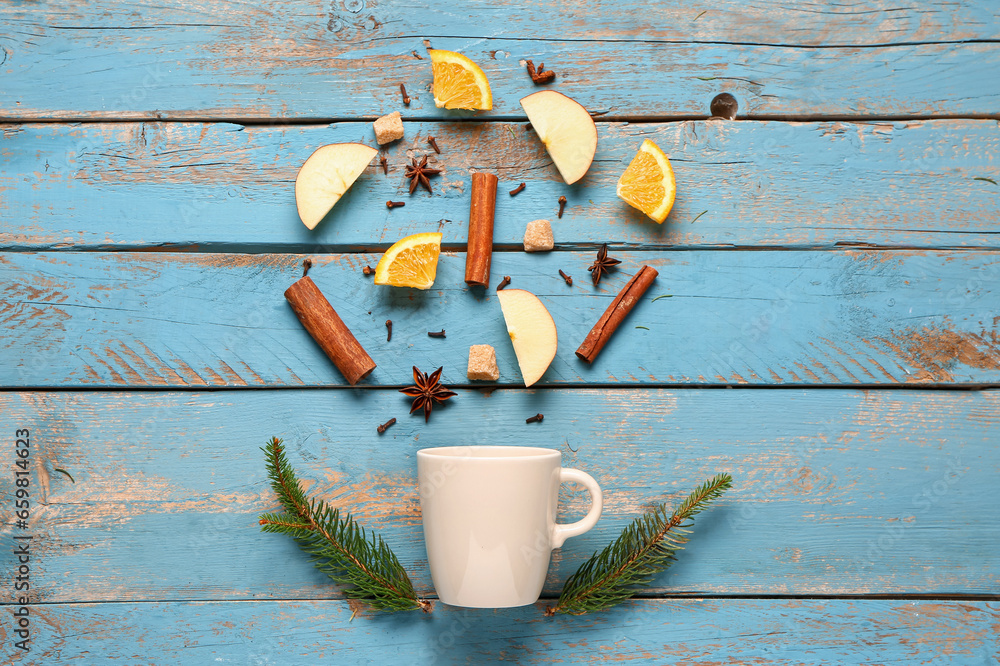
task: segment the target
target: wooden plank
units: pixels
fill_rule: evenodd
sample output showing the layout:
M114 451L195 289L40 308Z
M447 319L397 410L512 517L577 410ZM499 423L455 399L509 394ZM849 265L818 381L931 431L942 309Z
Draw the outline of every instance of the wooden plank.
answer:
M338 601L234 602L45 605L30 609L36 620L30 654L5 646L14 663L54 663L74 660L156 664L179 663L299 664L336 663L433 663L438 664L547 663L572 664L601 662L680 663L702 666L732 663L796 666L823 664L876 663L880 664L995 663L1000 656L996 638L1000 615L997 603L981 601L822 600L743 600L684 599L667 601L643 600L594 616L545 618L539 606L494 611L462 609L438 605L429 616L408 614L374 618L356 616L347 603Z
M596 528L555 552L545 590L552 596L585 558L608 543L653 501L675 502L713 473L732 473L734 489L698 521L689 549L644 594L995 594L1000 582L1000 506L995 501L1000 462L1000 391L946 391L567 389L545 392L523 390L462 391L425 424L419 415L407 416L408 400L394 391L54 392L0 393L0 433L31 430L33 507L28 531L38 551L32 571L34 599L49 602L332 598L339 593L288 537L260 533L256 516L275 507L259 448L272 436L284 437L291 460L311 492L353 512L362 523L380 530L410 572L421 594L431 594L415 479L415 451L428 446L459 444L537 445L562 450L563 464L592 473L605 490L605 512ZM13 473L0 476L4 539L12 534ZM563 493L562 521L584 515L588 500L583 489ZM380 437L375 427L391 416L400 420ZM542 411L543 423L525 425L524 418ZM13 561L5 549L0 564Z
M474 0L463 5L460 12L447 5L416 1L401 7L388 3L305 8L289 2L277 3L268 13L243 6L196 5L178 1L166 7L143 7L149 20L144 25L136 15L121 13L110 22L107 12L119 8L118 3L107 0L86 6L60 7L42 5L31 12L13 5L3 8L15 27L37 27L52 33L89 29L119 30L136 40L141 36L123 31L140 27L157 32L170 32L171 28L217 29L227 43L238 37L226 28L252 28L254 38L262 39L269 34L297 34L321 22L332 41L359 42L414 36L439 38L457 35L492 37L508 36L527 41L551 41L554 37L585 41L656 42L696 41L815 46L873 46L940 41L983 41L995 39L1000 21L994 5L982 0L961 0L945 6L901 7L885 0L873 0L860 7L818 7L765 0L749 5L733 0L715 2L668 0L650 6L634 1L593 0L584 8L556 5L543 7L510 7ZM194 34L189 41L198 42L204 35ZM172 19L158 24L163 15Z
M624 264L595 289L586 277L594 252L494 253L493 274L541 296L560 330L560 348L541 385L592 383L635 384L979 385L1000 383L1000 293L995 290L1000 259L997 252L848 251L814 252L767 251L613 252ZM342 386L343 379L300 325L281 294L301 275L302 256L58 252L0 254L0 385L28 387ZM375 286L360 268L378 263L379 254L313 255L312 276L379 367L361 383L368 386L409 384L413 364L427 371L443 365L448 384L464 384L469 345L486 343L496 347L502 385L519 385L521 378L494 293L469 290L463 282L465 255L442 253L435 287L426 292ZM586 365L572 353L620 288L644 262L658 269L660 277L594 364ZM447 339L429 339L427 331L446 329ZM392 342L386 342L385 320L394 320ZM576 278L572 287L563 282L559 268Z
M401 107L397 84L406 81L415 101L404 110L414 119L455 117L436 109L429 93L430 71L424 45L462 51L484 66L493 86L495 107L488 117L521 117L518 99L534 89L522 63L528 57L558 72L557 87L593 110L624 117L708 116L708 102L721 90L733 91L749 116L994 115L1000 98L1000 81L990 75L1000 57L994 43L1000 21L996 7L986 0L935 7L904 7L882 0L857 8L820 9L779 3L656 3L603 1L576 6L517 9L485 2L463 4L461 12L447 5L352 2L349 6L283 2L264 9L250 5L179 2L145 6L139 12L110 0L75 7L5 4L0 10L1 119L163 119L326 119L381 115Z
M327 127L248 127L226 124L131 123L86 125L7 125L0 146L0 213L5 219L0 246L9 249L111 249L158 247L245 252L280 251L343 251L386 246L401 236L424 229L436 219L447 244L465 244L470 169L488 169L501 177L495 240L499 247L520 247L527 221L551 217L560 249L610 241L621 247L644 248L734 246L826 247L842 244L915 247L999 247L1000 189L984 178L1000 182L1000 130L995 120L880 123L691 122L656 124L601 123L598 156L582 186L565 187L535 136L518 123L407 123L407 139L388 148L389 176L372 166L315 232L298 222L292 184L300 164L320 144L343 141L374 142L369 123L340 123ZM656 225L615 195L616 182L644 138L652 138L671 155L678 184L677 202L665 225ZM434 159L444 173L434 180L434 195L408 195L402 168L409 157L428 153L427 136L436 136L443 153ZM569 201L565 217L556 220L557 198L564 193ZM406 209L388 211L385 200L405 200ZM521 181L528 187L514 199L505 193Z

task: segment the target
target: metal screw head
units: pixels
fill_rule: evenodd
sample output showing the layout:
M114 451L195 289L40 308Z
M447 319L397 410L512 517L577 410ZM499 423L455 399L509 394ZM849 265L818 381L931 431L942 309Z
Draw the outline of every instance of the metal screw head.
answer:
M721 93L711 100L710 111L712 116L731 120L735 119L738 108L738 103L734 96L728 93Z

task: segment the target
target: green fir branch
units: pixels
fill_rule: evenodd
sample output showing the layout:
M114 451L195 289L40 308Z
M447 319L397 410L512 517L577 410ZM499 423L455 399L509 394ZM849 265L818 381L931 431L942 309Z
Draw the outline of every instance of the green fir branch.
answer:
M287 459L280 439L274 437L262 450L266 455L268 477L284 511L280 513L264 513L259 518L262 531L292 536L309 555L318 569L343 586L346 597L367 601L374 609L388 612L420 609L430 611L431 603L417 597L409 577L391 549L374 531L368 533L348 514L341 515L338 509L331 508L323 501L307 497Z
M547 608L545 614L549 616L559 613L578 615L605 609L631 598L637 588L650 582L654 576L667 569L689 539L691 519L731 487L732 479L729 474L718 474L693 492L670 514L665 504L660 504L628 525L619 537L602 551L595 554L568 579L556 605Z

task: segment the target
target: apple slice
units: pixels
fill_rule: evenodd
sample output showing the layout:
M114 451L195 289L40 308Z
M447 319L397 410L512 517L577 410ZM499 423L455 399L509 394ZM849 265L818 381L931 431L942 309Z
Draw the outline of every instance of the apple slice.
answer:
M598 137L595 123L585 108L570 98L558 92L546 90L522 98L520 102L536 134L542 141L559 172L567 184L575 183L586 174L594 158Z
M557 333L554 321L541 301L533 294L527 291L518 289L505 289L496 292L520 368L525 386L530 386L539 380L551 363L555 356L557 348Z
M342 143L326 145L319 148L307 159L298 172L295 184L295 196L299 217L308 229L314 229L361 174L378 152L376 149L360 143Z

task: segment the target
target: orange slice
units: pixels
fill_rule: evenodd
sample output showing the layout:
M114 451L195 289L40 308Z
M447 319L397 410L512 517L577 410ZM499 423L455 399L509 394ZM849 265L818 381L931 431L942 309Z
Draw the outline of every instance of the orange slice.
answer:
M434 284L442 237L442 233L431 232L411 235L398 241L388 249L377 264L374 280L375 284L402 287L411 287L423 290L429 289Z
M488 79L481 68L464 55L451 51L430 49L429 54L432 62L433 78L433 90L435 105L439 108L455 109L488 110L492 109L492 96Z
M667 156L653 141L646 139L641 145L638 152L620 178L617 185L617 195L630 205L644 213L658 223L662 223L668 215L674 203L676 190L675 178Z

